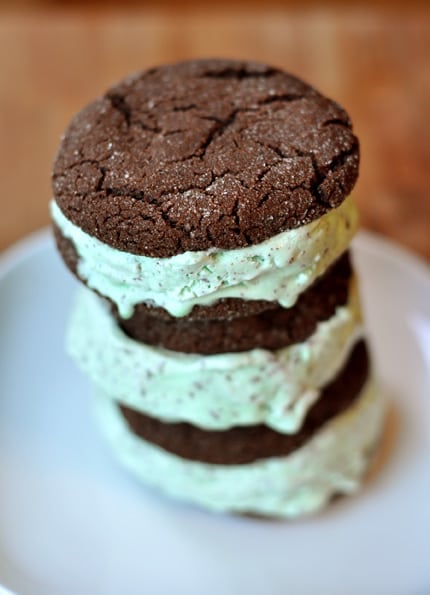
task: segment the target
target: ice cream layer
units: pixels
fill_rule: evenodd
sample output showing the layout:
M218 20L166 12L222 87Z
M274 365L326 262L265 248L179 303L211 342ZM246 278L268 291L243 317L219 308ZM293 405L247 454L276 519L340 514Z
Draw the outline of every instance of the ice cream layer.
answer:
M293 518L313 513L324 507L334 494L348 494L356 491L368 466L370 457L380 435L384 409L383 401L376 392L372 382L368 382L360 396L347 411L328 422L302 447L286 457L265 459L242 465L212 465L182 459L142 440L130 432L114 401L103 395L97 395L97 403L101 424L119 459L131 472L148 484L161 489L172 497L188 501L218 512L242 512Z
M335 378L346 361L353 346L362 333L359 306L355 282L351 282L349 304L338 308L332 318L318 324L314 333L304 342L275 351L258 349L242 352L207 355L181 353L143 344L130 338L120 329L105 302L86 288L80 289L70 324L68 335L68 351L93 382L108 395L137 410L166 421L186 421L206 429L224 429L239 425L265 424L280 432L295 433L300 428L308 410L318 398L323 387Z
M65 217L55 201L51 202L51 215L62 234L72 242L79 256L78 273L90 288L111 299L117 306L122 318L131 317L136 304L144 302L164 308L172 315L178 317L187 315L195 305L210 305L222 298L232 297L253 300L260 299L276 301L283 307L291 307L303 291L334 262L349 245L357 226L357 210L351 198L347 198L337 209L333 209L322 217L304 226L281 233L259 244L232 250L212 249L204 251L187 252L167 258L155 258L131 254L115 249L87 234Z

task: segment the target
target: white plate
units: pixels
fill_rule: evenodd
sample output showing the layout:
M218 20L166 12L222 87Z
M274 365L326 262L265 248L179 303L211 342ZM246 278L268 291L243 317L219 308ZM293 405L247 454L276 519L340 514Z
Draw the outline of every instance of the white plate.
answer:
M397 247L364 233L355 242L356 260L361 274L366 315L382 387L394 404L397 420L393 444L379 471L357 497L337 501L322 515L302 522L284 523L212 515L168 500L139 485L117 466L94 425L86 381L63 353L63 335L75 283L55 253L50 237L44 232L24 242L0 259L0 582L20 595L276 595L429 595L430 591L430 376L417 336L426 341L426 328L419 326L419 336L411 328L430 322L430 275L426 266Z

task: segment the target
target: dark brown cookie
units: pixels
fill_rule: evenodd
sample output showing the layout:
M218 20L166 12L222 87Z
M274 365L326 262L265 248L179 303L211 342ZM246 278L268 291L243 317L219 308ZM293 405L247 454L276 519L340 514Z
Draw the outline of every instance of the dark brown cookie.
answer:
M358 173L359 149L348 115L341 107L298 79L278 69L256 63L222 60L200 60L153 68L122 81L74 117L62 141L53 171L54 196L65 215L87 233L120 250L149 256L166 257L189 250L201 250L214 246L229 249L258 243L282 231L298 227L318 218L332 208L338 206L354 186Z
M362 341L357 344L344 368L333 382L326 386L317 402L310 408L303 426L296 434L288 435L279 433L264 425L237 427L224 431L207 431L187 423L165 423L123 405L119 407L132 432L143 439L183 458L221 465L244 464L265 458L285 456L304 445L323 424L344 411L355 401L367 380L369 372L369 362L366 344Z
M276 302L245 300L233 298L220 300L211 306L195 306L188 316L180 318L173 317L164 309L143 304L137 305L131 318L123 319L119 316L116 306L109 301L113 314L124 332L135 340L172 350L192 353L211 354L225 352L236 352L256 348L277 349L303 341L312 334L318 322L326 320L334 314L336 308L347 303L349 283L352 273L349 253L346 252L319 278L306 290L301 294L293 307L286 309L278 306ZM78 256L72 243L54 226L54 232L58 248L70 270L79 278L77 271Z
M215 319L161 317L158 313L154 315L143 305L136 308L133 316L129 319L121 319L116 312L116 317L122 329L133 339L172 350L190 353L212 354L224 352L238 352L256 348L277 349L306 340L314 331L318 323L328 319L333 315L337 307L345 305L348 299L351 268L348 251L320 278L302 294L292 308L286 309L278 306L257 314L221 320ZM235 302L242 303L242 299Z

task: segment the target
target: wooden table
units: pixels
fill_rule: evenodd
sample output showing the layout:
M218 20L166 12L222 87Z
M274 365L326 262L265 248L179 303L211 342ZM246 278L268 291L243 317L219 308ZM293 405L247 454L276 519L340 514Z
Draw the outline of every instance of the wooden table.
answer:
M260 2L248 10L227 7L206 9L195 3L183 8L135 9L119 12L109 9L42 10L30 12L0 12L0 179L1 189L0 250L31 231L48 223L47 203L50 197L50 170L61 132L74 112L126 73L162 62L196 56L227 56L256 59L284 67L312 82L322 91L342 103L351 114L362 145L361 175L355 194L361 208L363 225L388 235L430 260L430 10L412 3L403 9L344 8L347 3L331 8L287 9Z

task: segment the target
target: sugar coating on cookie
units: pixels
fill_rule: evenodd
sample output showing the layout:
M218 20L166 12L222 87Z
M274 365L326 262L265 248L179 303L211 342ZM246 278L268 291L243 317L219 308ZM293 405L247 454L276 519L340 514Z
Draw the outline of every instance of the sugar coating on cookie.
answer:
M150 69L125 79L76 115L65 133L54 165L53 176L54 197L67 218L90 235L115 248L134 254L162 257L214 247L230 249L257 244L283 231L296 228L313 221L340 204L353 188L358 174L359 147L348 115L341 107L295 77L275 68L255 63L224 60L195 60Z

